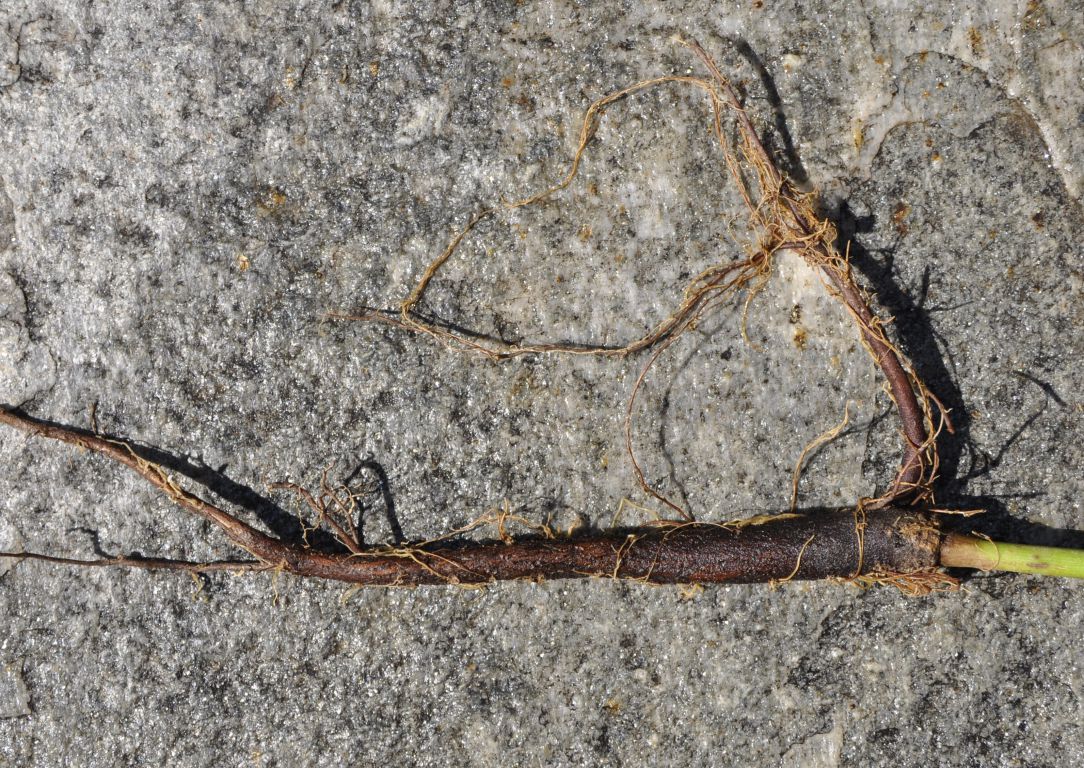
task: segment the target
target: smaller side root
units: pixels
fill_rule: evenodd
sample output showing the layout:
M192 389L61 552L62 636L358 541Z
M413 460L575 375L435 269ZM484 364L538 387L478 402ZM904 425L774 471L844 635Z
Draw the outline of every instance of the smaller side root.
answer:
M183 571L198 574L217 572L251 572L268 570L269 566L258 560L189 561L173 559L121 556L93 559L83 559L60 557L34 552L0 552L0 559L8 559L20 562L27 560L82 567L121 567L134 569Z
M583 355L623 356L655 348L634 386L628 402L625 424L626 446L638 484L644 491L688 521L693 514L648 484L633 449L632 426L636 400L648 372L665 350L712 309L744 289L746 308L767 279L774 256L782 250L793 250L820 274L829 293L840 302L856 323L862 344L882 371L902 422L903 454L899 471L888 492L882 498L865 500L868 507L906 502L916 506L929 506L938 469L937 436L942 429L953 429L948 414L885 332L885 324L871 309L868 294L854 282L847 251L839 253L837 228L818 214L815 196L801 192L780 170L762 141L733 84L725 77L708 53L695 41L677 39L697 57L707 71L707 76L663 76L639 82L594 101L583 115L577 146L564 178L537 193L518 200L500 202L476 213L429 265L397 311L366 311L360 315L340 317L384 322L434 338L447 345L500 360L527 354L560 353ZM502 210L534 205L567 188L573 181L607 107L640 91L671 84L695 87L707 97L711 130L732 179L745 204L752 236L746 247L746 258L711 266L687 286L682 303L663 321L639 338L621 346L553 343L516 344L474 335L433 322L418 310L426 291L439 272L478 223ZM724 128L729 119L737 126L738 140L731 143Z
M838 424L821 434L804 447L795 465L792 475L792 488L790 508L792 512L797 508L799 483L807 458L821 447L836 439L848 425L850 417L849 410L850 404L849 400L845 405L843 419Z

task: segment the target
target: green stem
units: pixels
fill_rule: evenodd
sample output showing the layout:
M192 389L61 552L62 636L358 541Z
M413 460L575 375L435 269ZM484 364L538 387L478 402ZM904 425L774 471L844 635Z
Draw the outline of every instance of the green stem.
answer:
M967 535L949 534L944 539L940 554L940 561L943 566L1005 571L1029 574L1073 578L1084 578L1084 550L1004 543Z

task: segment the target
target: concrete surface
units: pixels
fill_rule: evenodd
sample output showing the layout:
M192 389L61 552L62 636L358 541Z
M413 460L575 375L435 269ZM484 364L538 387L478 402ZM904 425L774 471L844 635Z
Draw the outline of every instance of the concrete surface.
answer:
M365 493L367 541L394 539L379 472L406 538L436 536L505 502L528 519L564 525L645 519L620 432L627 394L644 361L554 357L491 364L390 328L325 320L325 313L397 304L453 231L483 204L538 189L563 171L587 103L637 79L698 69L672 35L695 35L748 92L748 106L793 175L822 193L825 207L854 238L854 267L895 321L893 333L956 416L957 434L943 442L942 502L992 509L980 529L1037 543L1082 543L1083 396L1084 237L1084 13L1079 2L930 3L903 13L894 4L675 3L658 12L634 3L89 3L6 0L0 8L0 400L61 423L99 426L170 452L230 506L289 535L293 502L265 488L273 479L315 484L324 466ZM201 587L186 576L4 564L0 585L0 766L554 765L1049 766L1084 762L1079 584L979 575L962 592L919 599L837 585L717 588L698 593L605 582L355 592L290 578L213 576ZM699 95L670 85L609 109L578 182L556 201L482 226L434 283L427 307L471 329L525 339L630 340L667 314L690 276L739 252L728 234L742 214L709 136ZM740 338L741 306L723 308L659 361L638 410L636 445L649 477L708 520L786 507L791 469L801 447L852 408L852 429L813 458L801 486L803 505L848 503L890 482L899 445L888 401L847 320L801 266L784 260L748 313L749 344ZM0 435L0 547L88 557L100 550L204 558L230 555L219 535L180 513L134 477L96 458L7 432Z

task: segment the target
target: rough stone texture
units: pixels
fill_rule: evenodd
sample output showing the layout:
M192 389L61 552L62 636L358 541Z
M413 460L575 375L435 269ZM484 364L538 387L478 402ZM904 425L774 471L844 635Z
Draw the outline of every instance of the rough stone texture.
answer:
M645 519L621 436L627 394L645 359L537 358L496 365L387 328L325 320L325 313L397 304L453 231L483 204L535 190L562 173L589 101L638 79L697 69L672 35L694 34L749 93L749 107L792 175L822 191L825 207L854 239L851 257L929 384L953 410L957 433L943 442L943 502L991 508L982 530L1039 543L1083 543L1081 499L1083 358L1084 16L1079 2L930 3L903 14L892 4L671 3L665 16L642 3L107 3L6 0L0 8L0 400L63 423L86 425L94 402L101 427L191 459L218 497L288 533L291 500L265 491L268 479L316 483L323 468L372 488L380 465L407 538L433 537L505 502L528 519L565 525ZM4 564L0 584L0 765L598 765L1049 766L1084 762L1079 586L1017 577L974 577L963 592L924 599L834 585L718 588L699 593L605 582L359 591L291 579L214 577L200 589L184 576ZM482 226L434 283L427 306L469 328L525 339L630 340L666 315L694 274L739 252L728 233L742 213L711 141L699 95L671 85L610 108L577 183L556 201ZM741 306L724 307L659 361L637 410L636 447L650 479L709 520L786 507L793 460L851 404L852 428L813 458L801 486L803 504L844 504L889 483L899 451L894 416L848 321L804 267L784 259L747 316L750 344L741 340ZM96 548L202 558L228 554L219 537L105 461L7 432L0 436L0 547L90 556ZM379 492L366 494L368 541L394 537Z

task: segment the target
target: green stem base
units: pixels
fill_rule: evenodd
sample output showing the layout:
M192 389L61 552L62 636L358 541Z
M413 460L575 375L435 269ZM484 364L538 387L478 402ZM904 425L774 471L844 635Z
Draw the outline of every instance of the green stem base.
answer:
M973 568L988 571L993 570L1071 578L1084 578L1084 550L1004 543L967 535L948 534L943 541L940 554L941 565L948 567Z

